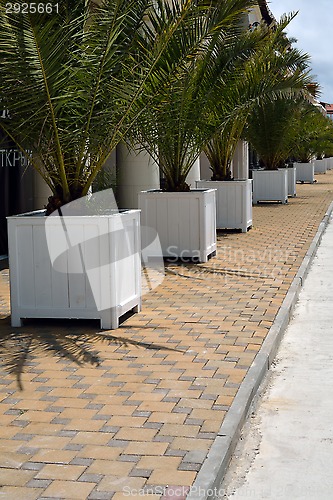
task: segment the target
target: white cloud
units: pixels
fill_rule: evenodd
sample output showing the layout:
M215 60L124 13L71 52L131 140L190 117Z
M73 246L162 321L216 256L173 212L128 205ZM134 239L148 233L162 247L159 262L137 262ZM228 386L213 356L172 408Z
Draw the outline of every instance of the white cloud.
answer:
M314 2L313 0L270 0L268 3L269 7L276 19L280 18L282 14L299 11L297 15L290 24L288 28L288 35L298 39L297 47L311 56L311 62L312 72L315 76L321 87L322 94L319 99L329 103L333 103L333 76L332 51L329 40L332 30L332 26L330 16L332 5L332 0L318 0Z

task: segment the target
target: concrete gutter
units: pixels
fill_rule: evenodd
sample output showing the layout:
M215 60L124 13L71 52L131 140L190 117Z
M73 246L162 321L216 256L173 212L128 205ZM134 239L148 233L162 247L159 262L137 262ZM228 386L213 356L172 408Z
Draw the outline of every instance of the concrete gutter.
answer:
M250 406L256 393L276 355L281 340L285 330L288 325L302 287L333 210L333 203L332 201L325 215L294 279L279 310L263 344L241 385L230 408L227 413L217 436L207 456L187 497L188 500L206 500L218 497L221 482L225 475L231 458L236 446Z

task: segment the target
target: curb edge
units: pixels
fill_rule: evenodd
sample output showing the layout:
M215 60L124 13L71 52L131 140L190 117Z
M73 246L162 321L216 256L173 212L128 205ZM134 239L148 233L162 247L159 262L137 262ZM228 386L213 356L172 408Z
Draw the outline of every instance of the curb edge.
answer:
M186 500L204 500L216 498L221 483L226 472L233 453L238 442L241 430L246 420L249 408L258 389L275 357L285 330L290 320L301 289L328 223L333 210L333 201L325 214L296 274L280 307L273 323L260 349L246 375L227 414L190 491Z

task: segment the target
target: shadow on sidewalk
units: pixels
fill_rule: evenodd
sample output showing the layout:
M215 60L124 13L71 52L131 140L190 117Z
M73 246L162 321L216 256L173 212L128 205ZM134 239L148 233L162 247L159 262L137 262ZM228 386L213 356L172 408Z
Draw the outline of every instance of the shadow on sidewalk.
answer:
M10 325L10 317L0 320L0 363L6 371L15 376L19 390L23 390L22 375L26 366L36 366L38 370L38 355L46 354L67 360L81 366L87 364L97 368L103 360L96 344L113 345L125 348L131 346L153 350L177 351L177 349L157 344L153 344L132 340L125 337L111 335L104 332L94 332L94 322L85 321L84 326L80 320L34 320L21 328L13 330Z
M0 259L0 271L2 271L9 268L8 262L8 258L4 258L6 259Z

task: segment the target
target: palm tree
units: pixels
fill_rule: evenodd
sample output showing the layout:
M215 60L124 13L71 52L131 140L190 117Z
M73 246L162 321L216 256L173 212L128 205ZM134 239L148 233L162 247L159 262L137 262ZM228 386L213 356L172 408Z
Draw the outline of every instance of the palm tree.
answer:
M232 180L231 163L234 156L238 140L240 140L242 136L242 132L245 124L245 118L241 115L238 120L236 119L230 121L224 126L222 131L219 130L205 146L204 151L209 161L212 172L211 180L221 181Z
M267 170L276 170L281 167L284 167L286 161L290 156L295 148L299 129L301 116L300 109L302 107L304 98L296 99L293 98L285 99L280 98L267 103L263 106L258 106L249 119L246 128L246 138L259 156L260 165Z
M188 191L189 187L186 182L186 178L193 164L200 154L204 147L221 124L220 116L211 124L207 119L208 111L217 109L217 103L224 98L223 94L231 83L238 69L257 47L260 36L256 33L242 34L242 20L245 13L256 2L252 0L243 0L219 2L207 2L207 10L202 18L192 25L188 34L192 38L198 39L198 30L201 37L200 52L188 58L179 74L172 82L168 81L160 91L163 97L153 106L148 107L141 116L137 128L133 137L133 141L141 143L159 165L164 177L167 191ZM183 39L174 37L170 50L170 59L182 49Z
M297 138L293 150L293 155L299 162L308 162L315 157L324 155L329 156L333 156L333 123L328 117L324 116L320 110L306 100L300 110L300 115L299 126L297 132Z
M244 137L244 128L251 113L256 113L258 107L267 114L273 100L295 98L299 95L303 95L307 84L312 80L308 72L308 56L291 47L284 31L294 16L284 16L279 23L275 23L273 31L265 26L256 29L262 33L258 48L242 65L239 72L223 93L223 98L218 102L213 114L207 119L215 121L224 118L224 124L205 147L205 151L213 171L212 180L231 180L231 163L238 141Z
M97 3L86 0L65 0L59 4L59 14L10 14L3 3L0 7L0 50L2 54L0 62L0 109L7 110L0 119L0 125L6 136L11 138L43 177L53 192L47 208L47 214L65 203L85 195L107 159L116 146L128 133L147 106L155 105L159 98L159 88L182 69L184 58L194 55L198 39L186 35L193 34L192 26L195 22L200 36L201 10L206 8L204 1L175 0L164 5L163 0L102 0ZM178 39L180 51L173 53L174 39ZM18 0L16 4L23 5L23 0Z
M228 1L214 6L204 27L206 28L204 49L200 57L193 58L186 64L186 71L181 73L177 79L164 87L164 98L154 107L149 107L140 118L137 138L159 164L166 181L166 190L175 191L189 190L185 179L194 162L205 147L207 154L215 168L214 178L228 177L228 167L250 111L260 102L266 102L278 96L290 95L291 89L299 93L310 79L307 73L308 56L291 47L283 31L293 16L284 18L274 31L264 27L253 32L244 32L240 22L244 13L253 3L246 0L235 2ZM176 39L174 51L180 50Z

